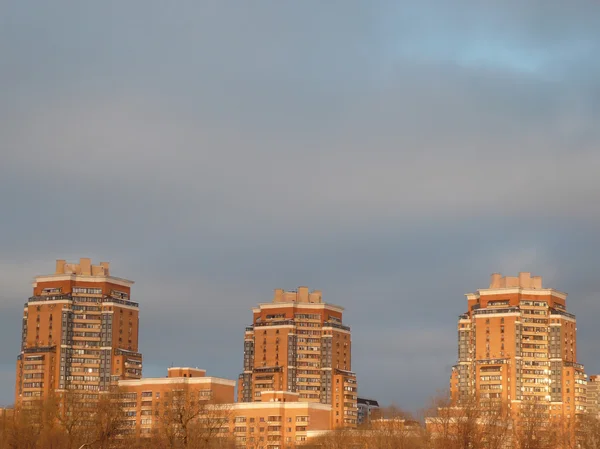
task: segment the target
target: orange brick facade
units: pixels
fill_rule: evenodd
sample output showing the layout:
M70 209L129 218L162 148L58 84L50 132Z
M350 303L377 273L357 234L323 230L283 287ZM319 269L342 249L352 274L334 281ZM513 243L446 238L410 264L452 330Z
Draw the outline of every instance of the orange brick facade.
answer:
M209 422L208 415L213 415L216 435L235 440L236 446L249 449L293 447L304 443L312 433L322 433L336 427L357 427L357 377L351 370L351 331L342 321L343 308L322 302L321 293L301 286L296 293L276 289L273 303L261 304L253 310L253 324L246 329L244 341L244 372L239 378L237 404L235 380L207 377L204 370L196 368L169 368L166 378L142 378L142 356L138 351L139 305L130 298L133 281L111 276L109 263L92 264L90 259L81 259L78 264L57 260L55 274L37 276L33 284L33 294L27 301L23 310L21 351L17 359L16 370L15 405L19 407L57 395L77 406L81 403L91 406L104 392L119 401L125 415L124 433L142 438L158 435L163 425L171 420L183 406L193 409L195 423Z
M189 407L196 408L195 412L199 418L209 405L233 403L235 394L235 381L231 380L211 377L205 377L205 370L190 368L169 368L167 378L145 378L137 380L122 380L118 382L121 405L124 410L130 431L140 437L150 437L154 431L158 430L165 418L165 411L174 406L173 402L178 393L182 394L182 399L189 402ZM188 409L187 413L191 413Z
M237 403L233 405L230 423L230 430L234 435L236 446L250 449L259 448L271 449L301 446L309 439L311 433L318 431L326 431L330 429L332 412L331 406L312 402L299 401L299 394L279 391L262 392L261 402Z
M17 358L15 403L19 405L29 400L46 399L51 393L67 390L78 390L92 398L107 390L120 379L140 378L142 374L142 356L138 352L138 304L131 300L132 281L110 276L109 264L92 265L90 259L81 259L78 264L69 264L62 260L57 261L55 274L36 277L33 286L33 296L28 299L23 312L21 352Z
M261 402L265 391L286 391L298 393L298 400L331 405L333 409L332 427L355 427L357 418L357 390L356 377L351 370L351 337L350 328L342 323L343 308L324 303L320 291L309 292L308 287L300 287L295 293L276 289L272 303L264 303L253 309L253 324L246 328L244 342L244 372L240 375L238 385L238 402Z
M169 419L169 413L173 411L195 416L195 420L214 427L210 432L214 437L219 436L223 438L231 437L237 447L251 449L263 448L268 449L291 447L304 443L312 432L330 430L332 410L330 405L300 401L297 393L278 391L263 392L260 402L244 403L234 403L235 381L205 376L204 370L188 368L170 368L166 378L147 378L139 380L119 380L119 394L127 423L125 433L133 434L141 438L150 438L161 433L163 426L174 424Z
M543 288L541 277L531 277L529 273L520 273L518 277L503 277L498 274L492 275L490 287L467 295L468 311L458 318L458 364L454 366L450 382L451 394L454 403L459 403L463 398L474 398L504 402L515 412L524 404L536 404L536 408L548 417L555 416L571 417L586 411L586 377L583 366L577 363L576 318L566 310L566 294L553 289Z

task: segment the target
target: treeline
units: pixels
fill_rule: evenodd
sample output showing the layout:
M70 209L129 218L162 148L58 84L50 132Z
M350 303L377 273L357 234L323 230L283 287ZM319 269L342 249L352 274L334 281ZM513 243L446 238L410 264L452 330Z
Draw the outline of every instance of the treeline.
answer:
M33 401L17 410L7 410L0 418L0 449L187 449L232 449L236 446L228 430L230 412L225 406L212 404L208 401L201 401L184 390L173 393L159 412L154 410L148 419L152 421L152 426L146 426L148 433L140 438L136 424L137 416L132 418L130 409L124 408L119 392L100 396L96 401L75 393L67 393L41 401Z
M436 400L431 407L421 413L421 418L415 421L410 414L394 408L382 409L367 426L356 430L337 430L313 439L306 444L306 449L600 449L600 420L597 415L583 414L575 417L557 416L549 419L548 409L539 403L523 403L518 411L511 409L505 404L498 402L463 401L459 406L452 406L445 400Z
M549 419L548 410L540 403L522 404L518 412L499 402L487 403L464 401L457 407L452 407L445 401L435 401L418 419L394 407L383 408L374 413L370 422L358 429L345 429L322 433L309 439L288 444L284 438L264 434L251 439L232 434L235 419L227 405L210 403L184 390L171 392L168 402L161 401L160 409L152 409L151 414L133 417L130 407L125 407L120 392L114 392L90 401L89 397L70 392L42 401L36 401L11 413L0 414L0 449L232 449L242 447L246 449L297 449L581 449L600 449L600 419L587 413L576 417L559 416ZM136 423L139 419L146 433L140 434Z

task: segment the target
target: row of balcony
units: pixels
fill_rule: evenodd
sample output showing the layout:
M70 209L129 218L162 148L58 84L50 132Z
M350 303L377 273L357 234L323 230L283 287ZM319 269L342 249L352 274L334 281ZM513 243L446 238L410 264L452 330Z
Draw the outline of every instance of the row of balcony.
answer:
M274 326L294 326L298 323L293 319L287 319L289 320L284 320L264 322L257 322L252 326L248 326L244 329L248 332L253 331L255 327ZM331 327L349 331L352 329L350 327L333 321L326 321L322 327Z
M60 294L56 295L45 295L33 296L28 299L28 303L31 302L42 302L47 301L66 300L76 302L90 302L88 301L82 301L82 297L73 296L70 294ZM108 302L120 304L128 306L139 307L139 303L133 301L120 299L115 297L109 296L103 296L100 298L93 297L91 302L96 302L97 298L101 300L100 302Z

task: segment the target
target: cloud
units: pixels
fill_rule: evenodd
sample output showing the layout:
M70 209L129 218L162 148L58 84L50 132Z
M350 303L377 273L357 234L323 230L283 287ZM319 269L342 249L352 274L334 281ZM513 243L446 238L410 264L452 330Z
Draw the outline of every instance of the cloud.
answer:
M464 293L487 285L490 273L528 271L544 276L546 285L570 292L570 308L580 315L580 359L596 372L593 323L586 312L598 290L594 268L599 261L598 213L600 146L600 73L596 2L503 2L500 6L465 0L449 6L434 2L257 2L247 6L226 2L181 2L167 9L157 2L105 2L101 5L6 6L0 18L0 49L5 61L0 80L5 99L0 104L1 303L0 330L4 342L0 360L13 360L18 348L21 309L34 275L50 271L56 258L111 260L116 275L135 279L134 295L142 305L141 338L148 373L161 376L169 363L199 365L214 374L235 378L240 368L242 335L253 305L270 299L273 288L306 285L323 290L326 300L346 306L345 321L353 327L354 367L361 375L360 390L414 409L447 383L448 368L454 361L455 318L465 307ZM12 385L0 388L0 401L12 399ZM389 394L388 385L401 385Z
M494 74L479 73L450 67L429 67L403 74L378 91L358 92L331 120L328 129L310 125L302 137L301 122L291 130L265 129L263 124L233 114L230 126L226 120L218 126L206 125L171 108L159 98L80 98L32 111L21 122L21 129L7 130L10 146L24 149L10 154L5 167L12 173L34 172L38 189L56 188L55 178L59 178L58 194L97 200L105 197L110 208L131 197L149 197L140 206L159 201L167 207L174 201L186 216L203 207L219 226L229 226L241 211L252 226L309 225L317 216L322 221L362 222L374 215L396 221L407 216L442 218L478 214L572 216L597 219L597 211L587 204L600 193L594 179L600 156L594 149L598 142L597 114L586 114L580 100L561 97L562 84L496 78ZM318 114L318 98L312 98L313 103L301 106ZM239 108L256 109L259 99L251 99ZM293 100L280 113L295 114ZM286 203L296 205L282 211Z

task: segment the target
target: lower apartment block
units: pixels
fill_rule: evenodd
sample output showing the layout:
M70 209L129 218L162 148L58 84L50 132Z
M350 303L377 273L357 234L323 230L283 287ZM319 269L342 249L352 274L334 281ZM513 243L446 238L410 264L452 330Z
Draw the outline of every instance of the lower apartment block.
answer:
M280 391L262 392L261 402L238 403L233 404L231 412L231 427L237 447L276 449L281 449L302 444L307 441L311 432L329 430L332 426L332 409L330 405L311 402L300 402L298 393Z
M206 376L204 370L193 368L169 368L167 377L119 381L121 403L126 423L124 433L142 438L157 436L181 428L183 419L194 423L193 431L196 436L229 439L235 442L236 447L258 449L280 449L303 444L312 434L327 431L335 427L332 405L301 401L298 393L283 391L262 391L260 402L234 402L235 381L231 380Z
M206 376L205 370L194 368L169 368L167 378L144 378L137 380L123 380L118 383L121 401L121 406L125 414L126 428L124 434L135 434L141 437L148 437L163 427L176 427L180 416L190 417L199 419L216 405L232 403L234 399L235 381L231 380ZM219 419L215 418L211 425L222 427Z

